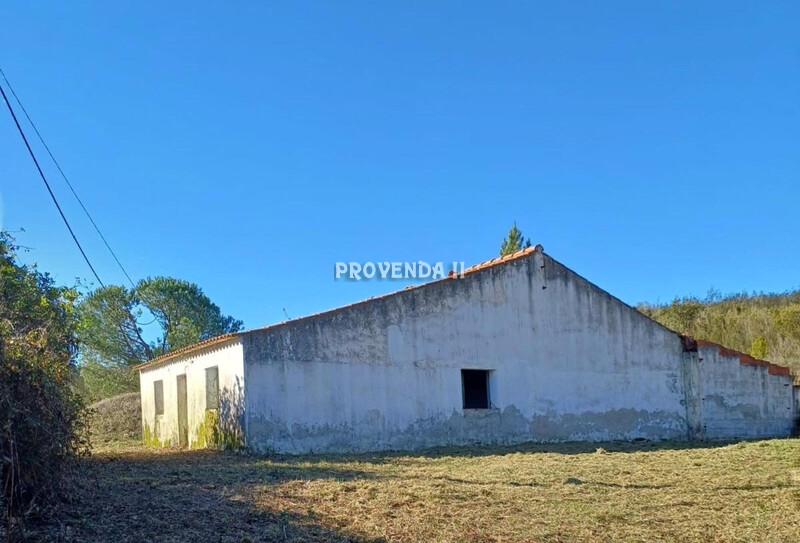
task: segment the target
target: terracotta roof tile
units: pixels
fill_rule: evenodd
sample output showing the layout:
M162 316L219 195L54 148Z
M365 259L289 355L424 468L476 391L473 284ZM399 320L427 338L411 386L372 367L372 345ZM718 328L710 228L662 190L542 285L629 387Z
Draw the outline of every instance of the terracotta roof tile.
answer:
M537 245L525 248L513 253L476 264L464 270L464 275L471 273L490 267L526 256L537 251L541 252L543 249L541 245L537 244Z
M401 290L373 297L350 304L298 318L280 322L263 327L217 336L171 352L134 367L133 369L141 370L159 366L170 360L203 348L223 343L250 332L267 330L333 313L397 295L401 293L452 279L458 275L451 271L447 277L418 285L410 285ZM770 374L792 376L790 368L774 364L764 360L755 359L748 354L730 349L720 344L705 340L696 340L688 336L680 335L685 350L696 350L697 346L712 347L717 347L719 352L723 356L739 358L741 365L766 366ZM536 252L543 252L543 247L538 244L507 255L488 260L466 268L463 272L464 276L476 272L528 256ZM794 381L796 386L800 386L800 376L795 376Z
M739 359L740 365L759 366L767 367L769 373L773 375L793 376L790 368L771 363L769 361L757 359L746 353L743 353L726 347L720 344L706 340L699 339L695 340L696 346L709 347L716 347L721 356L730 357Z
M333 313L397 295L401 293L455 278L458 275L451 271L447 277L418 285L410 285L401 290L373 297L350 304L298 318L280 322L270 325L244 331L220 335L168 353L136 366L132 369L141 370L159 366L170 360L200 349L222 343L250 332L267 330ZM696 340L689 336L680 335L685 350L696 350L697 346L712 347L717 347L719 352L723 356L739 358L741 365L766 366L770 374L792 376L792 372L789 368L754 358L748 354L730 349L720 344L706 340ZM507 255L488 260L466 268L462 273L466 275L525 257L538 251L542 253L543 247L538 244ZM800 387L800 376L795 376L794 383Z

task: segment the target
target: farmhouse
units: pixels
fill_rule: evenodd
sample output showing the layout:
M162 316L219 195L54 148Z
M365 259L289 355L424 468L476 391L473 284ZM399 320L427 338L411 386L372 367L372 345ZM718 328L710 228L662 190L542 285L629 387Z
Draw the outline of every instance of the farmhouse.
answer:
M289 453L370 451L456 444L653 439L679 440L789 436L798 416L798 393L789 370L706 341L695 340L665 328L563 266L536 246L468 268L462 277L449 277L325 312L258 329L213 338L139 365L145 440L152 444L198 447L243 446L256 451Z

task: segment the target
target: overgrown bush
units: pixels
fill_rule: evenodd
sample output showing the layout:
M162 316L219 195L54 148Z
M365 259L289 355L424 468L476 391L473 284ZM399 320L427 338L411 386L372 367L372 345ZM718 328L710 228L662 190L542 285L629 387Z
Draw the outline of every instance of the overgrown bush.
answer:
M140 395L137 391L107 398L89 406L91 425L91 440L93 445L132 441L141 443L142 437L142 424Z
M135 392L138 396L139 382L138 372L129 366L104 363L97 361L93 353L83 352L79 366L82 385L82 393L87 403L94 403L106 398L111 398L123 394Z
M665 305L653 305L641 304L637 309L673 330L698 338L714 341L736 350L748 353L757 358L788 366L800 376L800 291L793 291L781 294L736 294L724 296L712 291L705 299L691 298L676 299Z
M21 526L25 518L56 496L61 488L62 476L71 460L88 451L84 405L74 386L77 373L74 363L76 348L74 332L74 303L76 296L74 289L57 286L49 275L39 272L36 267L18 264L16 257L16 247L8 234L0 233L0 482L2 486L2 506L7 535Z

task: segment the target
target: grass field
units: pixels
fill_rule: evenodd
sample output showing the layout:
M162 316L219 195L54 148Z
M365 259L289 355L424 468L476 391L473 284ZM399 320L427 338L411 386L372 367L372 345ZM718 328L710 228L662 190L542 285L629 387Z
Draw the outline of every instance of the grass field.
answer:
M75 500L48 537L65 541L121 543L147 541L171 542L340 541L725 541L800 541L800 439L725 444L639 443L536 445L508 448L451 449L413 454L383 454L343 457L256 457L233 453L156 450L133 446L99 450L85 464L85 473Z

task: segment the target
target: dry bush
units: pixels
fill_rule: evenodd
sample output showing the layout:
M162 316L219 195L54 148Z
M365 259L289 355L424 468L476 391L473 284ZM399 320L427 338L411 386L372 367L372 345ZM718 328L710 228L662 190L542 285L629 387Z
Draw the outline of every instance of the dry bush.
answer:
M93 444L108 444L119 442L141 441L142 437L141 406L140 396L138 392L119 395L96 402L89 407L91 426L91 440Z

